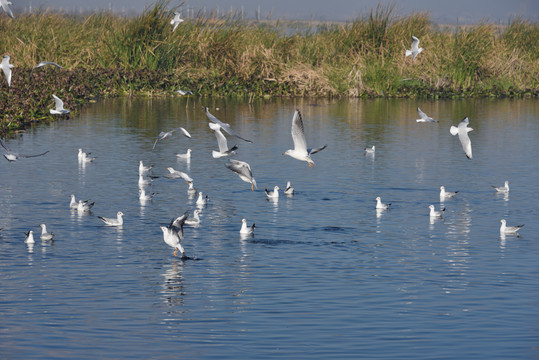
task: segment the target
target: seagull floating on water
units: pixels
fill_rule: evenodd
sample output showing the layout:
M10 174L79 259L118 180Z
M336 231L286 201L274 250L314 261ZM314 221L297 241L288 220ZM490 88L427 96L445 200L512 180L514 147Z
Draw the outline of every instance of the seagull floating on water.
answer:
M199 192L198 195L198 197L196 201L196 205L200 207L204 207L207 203L208 197L207 195L205 196L204 197L203 192Z
M248 163L239 160L229 159L225 166L229 169L237 174L243 181L251 184L251 190L254 191L254 187L256 187L256 182L252 174L251 169Z
M509 181L505 181L504 186L500 187L492 186L497 192L502 193L508 193L509 191Z
M90 212L91 208L94 206L95 202L91 202L91 204L87 199L86 201L80 200L78 201L77 210L79 212Z
M123 219L124 213L120 211L117 212L117 217L115 218L109 218L98 216L98 218L102 220L106 225L115 226L122 226L123 224Z
M173 19L170 22L170 24L174 26L173 28L173 32L175 31L179 24L183 22L185 20L181 18L181 13L175 11Z
M226 132L230 135L234 136L238 138L247 142L252 143L252 141L244 138L239 135L234 131L232 129L228 123L224 123L217 118L209 112L209 108L205 106L205 111L207 116L209 120L218 125Z
M155 193L146 193L145 189L142 187L140 187L139 190L139 200L142 201L151 201Z
M379 196L375 198L376 202L377 200L376 209L381 210L385 210L390 208L391 203L386 204L382 203L381 198Z
M8 85L9 88L11 84L12 73L11 69L15 66L14 65L9 63L10 59L10 55L4 55L1 64L0 62L0 66L2 69L6 78Z
M311 168L313 167L314 163L310 156L326 148L328 146L326 145L316 149L307 148L305 136L304 131L304 127L301 114L299 110L296 110L293 116L291 129L291 133L294 145L294 149L290 149L283 153L283 155L288 155L298 160L302 161L306 161Z
M1 138L0 141L0 145L8 152L2 155L10 162L16 161L17 159L22 158L30 158L35 157L42 156L48 153L49 151L44 152L40 154L30 155L21 154L13 152Z
M184 223L185 225L192 226L196 226L200 225L200 219L199 215L201 211L199 209L195 209L193 213L193 218L187 218Z
M452 198L460 191L451 192L445 191L445 187L444 186L440 186L440 199L445 199Z
M285 195L289 196L294 195L294 189L295 188L291 187L291 182L289 181L287 181L287 183L286 187L283 192Z
M186 153L183 154L181 153L176 154L176 156L179 160L180 159L188 161L191 159L191 154L192 150L191 149L187 149Z
M40 239L44 241L48 241L53 240L54 234L53 232L47 232L47 229L45 224L40 224L40 226L42 230L42 232L40 236Z
M417 106L417 111L420 118L415 120L417 121L415 122L437 122L439 121L435 120L431 117L430 117L425 113L418 107Z
M139 163L139 176L145 175L147 173L154 167L152 166L146 166L144 165L142 159Z
M503 234L514 234L518 235L518 231L524 226L524 224L515 226L506 226L506 221L505 219L501 219L500 222L501 222L500 233Z
M80 147L78 150L78 161L82 163L94 162L93 161L97 158L88 156L92 153L88 153L84 152Z
M366 147L364 148L365 154L375 154L375 145L371 146L373 147Z
M33 231L31 230L29 230L29 231L25 233L25 238L24 242L27 244L34 244L35 242L33 235Z
M193 196L195 195L197 191L192 181L188 182L187 181L188 186L188 190L187 191L188 195Z
M273 191L268 191L266 188L265 191L266 197L269 199L278 199L279 197L279 190L280 190L279 186L275 186Z
M461 143L463 149L468 159L472 159L472 148L470 139L467 133L474 130L468 127L469 121L467 116L459 123L458 127L451 126L450 133L454 136L458 134L459 139Z
M413 36L412 37L412 43L411 48L410 50L406 50L405 55L406 57L412 55L412 64L415 59L417 55L423 51L423 48L419 48L419 40L417 37Z
M64 108L64 102L59 98L55 95L53 93L52 97L54 98L55 102L55 109L49 109L50 113L50 114L61 115L69 114L70 112L69 110L65 109Z
M51 65L57 67L61 69L63 69L63 67L54 62L46 61L41 61L41 62L37 64L37 65L33 67L32 72L36 69L47 65Z
M184 223L187 218L187 212L182 215L174 220L167 226L160 226L163 232L163 238L165 243L174 249L174 256L176 256L178 249L181 253L183 259L185 256L185 251L181 243L184 237L183 230Z
M138 184L139 188L150 185L153 180L145 177L141 175L139 175L139 177Z
M0 0L0 5L4 11L9 17L14 18L13 12L9 6L10 5L12 5L12 2L5 0Z
M440 210L441 211L436 211L434 205L430 205L429 207L430 211L430 216L431 218L442 217L443 215L444 210L445 212L445 207Z
M185 129L183 127L179 127L166 132L160 132L156 139L152 148L152 150L155 149L156 146L158 141L166 139L172 135L175 132L179 130L180 130L185 137L190 138L191 138L191 136L189 132Z
M229 149L226 138L220 130L221 126L215 123L208 123L209 126L215 133L219 149L219 151L212 151L212 158L218 158L236 154L235 150L237 150L239 146L235 145Z
M245 235L254 235L254 231L255 227L256 227L254 223L250 226L247 226L247 222L245 218L243 219L242 220L242 225L240 230L240 234Z

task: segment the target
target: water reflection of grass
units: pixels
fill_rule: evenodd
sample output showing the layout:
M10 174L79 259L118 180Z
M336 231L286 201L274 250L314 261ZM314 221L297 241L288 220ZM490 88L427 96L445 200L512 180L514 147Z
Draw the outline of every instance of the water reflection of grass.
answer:
M503 27L485 22L477 25L445 28L432 24L427 14L419 13L399 18L391 6L374 8L369 16L347 23L319 24L315 29L308 27L300 31L290 31L290 24L283 26L282 22L247 22L233 16L222 18L198 16L181 24L173 34L169 22L172 16L168 1L160 1L137 17L124 17L105 12L81 16L42 12L22 14L13 20L0 15L0 30L9 36L0 36L0 50L10 55L15 66L12 86L9 90L4 81L0 81L0 113L2 117L2 132L35 120L51 119L47 109L52 106L52 92L64 98L68 108L75 109L92 97L114 96L124 94L165 94L179 88L191 89L198 95L237 95L251 98L261 96L302 96L403 97L504 96L537 95L539 91L539 25L518 19ZM410 46L412 34L419 37L424 50L413 63L404 56L404 50ZM64 66L66 70L43 68L30 74L30 68L42 60L54 61Z

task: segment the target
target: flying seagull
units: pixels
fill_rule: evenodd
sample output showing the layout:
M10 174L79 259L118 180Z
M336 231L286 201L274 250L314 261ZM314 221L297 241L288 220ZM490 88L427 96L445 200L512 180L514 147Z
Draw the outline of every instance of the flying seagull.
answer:
M163 238L165 243L170 246L174 248L174 256L176 256L179 249L183 259L185 256L185 252L183 246L180 244L184 237L183 232L183 227L188 215L188 211L182 215L174 220L167 226L160 226L163 232Z
M63 67L54 62L46 61L41 61L41 62L37 64L37 65L33 67L32 72L36 69L42 67L46 65L50 65L55 66L59 68L63 69Z
M468 159L472 159L472 149L471 142L467 133L474 130L468 127L469 121L467 117L459 123L458 127L451 126L450 133L454 136L458 134L459 139L462 145L462 147Z
M52 97L54 98L55 102L55 109L49 109L49 110L51 114L62 115L69 114L70 112L69 110L65 109L64 108L64 102L59 98L55 95L53 93Z
M239 160L229 159L225 166L229 169L237 174L240 178L242 180L248 183L251 183L251 188L253 192L256 186L256 182L252 174L251 169L248 163Z
M173 19L170 22L170 24L174 26L173 28L173 32L174 32L180 23L184 21L185 20L181 19L181 15L179 12L175 12L174 15Z
M2 69L6 78L8 85L9 88L11 84L12 73L11 69L15 66L14 65L9 63L10 59L10 55L4 55L1 63L0 66Z
M156 145L158 141L166 139L170 136L176 131L181 130L181 131L185 137L191 138L191 136L189 132L185 129L183 127L179 127L166 132L160 132L153 145L152 150L155 149Z
M205 111L208 118L208 119L214 123L218 124L223 130L229 134L247 142L252 143L252 141L244 138L239 135L231 129L230 125L222 122L209 112L209 108L205 106Z
M314 163L310 156L326 148L327 144L321 147L316 149L308 149L306 143L302 118L300 111L296 110L293 117L292 122L291 132L294 145L294 149L290 149L286 151L283 155L288 155L298 160L302 161L306 161L312 169Z
M212 158L218 158L235 154L235 150L237 150L239 146L235 145L229 149L226 138L220 130L221 126L215 123L208 123L209 126L215 133L219 149L219 151L212 151Z
M430 117L425 113L418 107L417 106L417 111L419 115L420 118L415 120L417 121L415 122L437 122L439 121L435 120L431 117Z
M28 158L41 156L47 154L49 151L44 152L44 153L32 155L26 155L13 152L5 143L1 138L0 141L0 145L8 152L2 155L10 162L16 161L17 159L22 158Z
M12 11L9 6L10 5L12 5L12 2L5 0L0 0L0 5L4 11L9 17L14 18L13 12Z
M419 40L417 37L413 36L412 37L412 43L411 48L410 50L406 50L405 55L406 57L412 55L412 64L416 56L423 51L423 48L419 48Z

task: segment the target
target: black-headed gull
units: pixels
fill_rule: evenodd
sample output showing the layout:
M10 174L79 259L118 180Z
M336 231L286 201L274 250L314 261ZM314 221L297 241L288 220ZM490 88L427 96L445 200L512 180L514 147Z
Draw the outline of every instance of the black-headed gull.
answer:
M143 187L140 187L139 190L139 200L142 201L151 201L155 193L147 193Z
M470 139L467 133L475 129L468 127L469 123L468 117L466 117L457 125L459 127L451 126L450 133L454 136L458 134L459 139L461 143L463 149L468 159L472 159L472 148Z
M247 225L247 222L245 218L243 219L242 220L242 225L240 230L240 234L245 235L253 235L255 227L256 227L254 223L250 226Z
M206 206L208 200L208 196L206 195L204 196L202 191L198 193L198 197L196 201L196 205L200 207L202 207Z
M239 176L241 180L251 184L251 190L254 191L254 187L256 187L256 181L253 176L251 169L248 163L241 161L237 160L229 159L225 166L229 169L234 172Z
M97 217L102 220L106 225L115 226L122 226L123 224L123 218L124 214L122 211L118 211L117 213L117 217L115 218L108 218L100 216Z
M24 242L28 244L34 244L35 242L33 235L33 231L31 230L27 231L29 232L23 233L25 234L25 238Z
M14 18L13 12L9 6L10 5L13 3L7 0L0 0L0 5L4 11L9 17Z
M192 196L196 195L197 190L196 189L192 181L188 182L187 181L188 186L188 190L187 191L188 195Z
M509 181L505 181L504 186L500 187L492 186L497 192L502 193L508 193L509 191Z
M189 90L185 90L179 89L174 92L178 93L183 96L188 95L193 95L193 92Z
M52 97L54 98L55 102L55 109L49 109L49 111L51 114L58 115L63 115L68 114L71 112L69 110L65 109L64 108L64 102L59 98L55 95L53 93Z
M156 145L157 145L158 141L166 139L172 135L175 132L179 130L180 130L185 137L190 138L191 138L191 136L189 132L185 129L183 127L179 127L177 128L176 128L166 132L160 132L156 139L152 148L152 150L155 149Z
M443 208L439 211L435 210L435 209L434 205L429 205L430 213L430 217L433 218L442 217L443 213L445 210L445 208Z
M187 149L186 153L180 153L176 154L176 157L183 160L190 161L191 157L192 150L190 149L191 148Z
M269 191L268 189L265 189L265 193L267 198L270 199L278 199L279 197L279 192L280 188L279 186L275 186L273 191Z
M310 156L326 148L327 145L315 149L307 148L307 146L304 131L304 127L301 114L299 110L296 110L293 116L291 129L291 133L294 145L294 149L290 149L285 151L282 155L287 155L298 160L302 161L306 161L312 169L314 162Z
M438 122L438 121L429 116L425 113L418 107L417 106L417 111L420 118L415 120L417 121L415 122Z
M79 199L77 207L77 211L81 213L86 212L90 212L92 207L95 205L95 202L91 202L91 204L87 199L86 201L80 200Z
M184 237L183 230L184 223L188 216L187 212L182 215L174 220L167 226L160 226L163 232L163 238L165 243L174 249L174 256L176 256L178 249L181 253L183 259L185 256L185 251L181 243Z
M373 147L366 147L364 148L365 154L375 154L375 145L371 146Z
M41 61L41 62L37 64L37 65L33 67L32 71L38 68L48 65L50 65L63 69L63 67L54 62L46 61Z
M188 183L193 181L193 179L187 174L181 171L173 169L172 167L167 167L166 169L168 170L170 174L167 177L174 179L180 178L187 182Z
M234 131L232 129L229 124L225 123L224 123L217 118L209 112L209 108L205 106L205 111L208 118L208 119L214 123L219 125L223 130L229 134L247 142L252 143L252 141L244 138L239 135Z
M1 64L0 62L0 67L1 67L6 78L8 85L9 88L11 84L12 74L12 70L11 70L14 66L14 65L9 63L10 59L10 55L4 55Z
M287 184L283 192L285 195L290 196L294 195L294 189L291 185L291 182L289 181L287 181Z
M445 199L452 198L460 191L450 192L446 191L444 186L440 186L440 199Z
M391 203L386 203L388 204L382 203L381 198L379 196L374 199L377 201L376 208L378 210L385 210L390 208Z
M44 241L48 241L53 240L54 234L53 232L47 232L47 229L45 224L40 224L40 226L42 230L42 232L40 236L40 239Z
M212 151L212 158L218 158L236 154L235 150L237 150L239 146L235 145L229 149L226 138L220 130L221 126L215 123L208 123L209 126L215 133L219 149L219 151Z
M142 159L139 163L139 176L145 175L147 173L154 167L152 166L146 166L144 165Z
M412 64L414 59L415 61L416 56L423 51L423 48L419 48L419 40L417 37L413 36L412 37L412 43L411 48L410 50L406 50L405 55L406 57L412 55Z
M92 162L97 158L88 156L92 153L88 153L84 152L80 147L78 150L78 161L82 163Z
M173 25L173 32L175 31L179 24L183 22L184 21L181 17L181 13L175 11L173 19L170 22L171 25Z
M506 226L506 221L505 219L501 219L500 222L501 222L500 231L501 234L517 234L518 236L518 232L524 225L525 224L514 226Z
M200 225L200 219L199 215L201 211L202 210L196 209L193 213L193 217L191 218L187 218L184 223L186 225L191 226L195 226L195 227Z
M2 155L9 161L10 162L11 162L15 161L20 158L29 158L41 156L46 154L50 151L48 151L38 154L32 155L28 155L16 153L12 151L2 139L0 139L0 145L8 152Z

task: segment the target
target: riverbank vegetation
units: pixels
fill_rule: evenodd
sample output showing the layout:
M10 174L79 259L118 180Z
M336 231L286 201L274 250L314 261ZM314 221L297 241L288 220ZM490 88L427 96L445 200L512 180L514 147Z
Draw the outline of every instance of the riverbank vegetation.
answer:
M32 121L52 119L47 110L53 106L52 92L64 99L66 107L74 110L92 98L130 94L172 94L178 89L190 90L197 96L243 96L247 98L273 96L381 97L539 96L539 24L516 18L505 25L483 22L475 25L443 27L431 22L428 13L418 13L403 17L395 13L393 6L379 6L368 15L351 22L319 24L315 27L294 28L295 23L245 21L234 15L225 18L199 15L186 20L173 32L170 23L173 14L168 1L160 1L137 17L125 17L106 12L83 15L73 15L40 11L22 14L12 19L0 15L0 55L9 54L14 65L12 85L9 89L5 80L0 74L0 113L3 131L25 125ZM405 50L410 48L412 35L418 37L424 50L412 64L411 57L405 57ZM31 71L33 66L43 60L56 62L65 68L45 67Z

